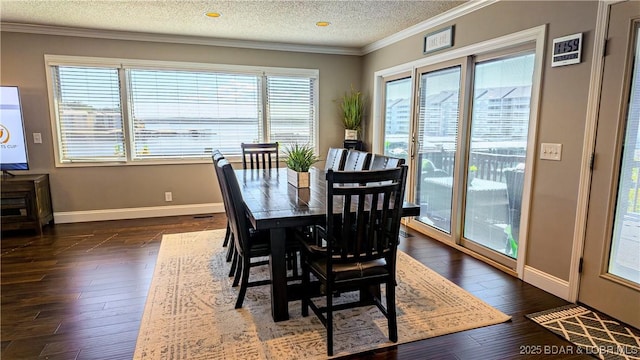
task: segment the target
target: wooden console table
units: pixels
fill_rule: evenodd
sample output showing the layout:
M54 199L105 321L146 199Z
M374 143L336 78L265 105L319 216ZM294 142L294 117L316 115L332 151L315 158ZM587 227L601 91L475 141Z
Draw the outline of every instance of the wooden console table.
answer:
M28 175L2 176L0 186L1 198L0 202L1 206L1 225L3 230L35 229L39 235L42 235L42 226L53 222L53 216L50 193L49 178L48 174L34 174Z

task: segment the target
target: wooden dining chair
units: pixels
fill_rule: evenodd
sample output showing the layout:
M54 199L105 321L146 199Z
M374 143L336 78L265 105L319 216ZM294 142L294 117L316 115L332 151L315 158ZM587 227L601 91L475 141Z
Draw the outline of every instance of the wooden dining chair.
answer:
M328 170L326 175L327 183L327 213L325 226L316 225L312 237L302 242L302 261L303 279L302 315L307 317L310 307L327 329L327 356L333 356L333 317L334 311L375 304L388 320L389 338L393 343L398 340L395 301L396 271L396 257L401 215L408 166L403 165L397 168L374 171L347 172ZM324 290L324 305L317 304L311 298L311 273L320 283L320 288ZM342 293L351 291L360 291L360 301L334 304L334 293ZM380 285L385 283L386 297L386 308L381 302ZM334 208L335 204L342 204L342 208Z
M217 149L212 152L212 158L214 166L214 170L217 163L217 161L224 158L224 155ZM223 248L228 246L231 234L229 223L227 221L227 224L225 236L223 244ZM222 193L223 189L223 188L221 184L221 180L217 175L219 185Z
M367 152L355 150L348 150L346 157L345 162L343 169L345 171L359 171L367 169L370 161L371 154Z
M275 142L271 143L241 143L242 154L243 169L270 169L279 167L279 142ZM287 265L289 270L293 270L296 277L298 274L298 265L297 256L298 250L291 246L292 250L287 255Z
M370 164L368 170L379 170L397 167L405 163L405 159L399 158L391 157L379 154L372 154L371 157Z
M245 206L237 179L233 169L226 159L220 159L216 165L223 178L223 186L225 187L228 204L228 216L238 258L233 286L241 285L235 307L241 309L248 287L260 286L270 284L270 280L249 281L250 268L257 266L268 264L268 260L264 259L270 254L270 240L268 231L257 231L252 228L244 210ZM263 258L256 261L251 260L257 258Z
M237 270L239 254L236 249L233 232L232 232L229 219L230 210L229 209L229 202L230 202L224 176L221 170L217 165L220 160L224 159L224 157L218 150L214 151L212 156L217 178L220 186L225 212L227 215L227 231L225 235L225 242L230 241L227 245L227 250L226 261L231 263L228 276L234 276ZM238 280L234 279L235 286L237 286Z
M346 157L347 149L343 148L329 148L325 164L325 171L330 169L335 170L342 170L344 166L344 162Z
M244 169L264 169L279 168L279 142L274 142L272 143L241 143L242 153L242 161Z

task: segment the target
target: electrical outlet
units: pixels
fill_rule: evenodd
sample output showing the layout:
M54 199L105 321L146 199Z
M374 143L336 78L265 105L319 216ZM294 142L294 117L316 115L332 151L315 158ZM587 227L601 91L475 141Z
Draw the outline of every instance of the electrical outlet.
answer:
M165 201L167 202L171 202L172 200L172 192L165 192Z
M33 139L34 143L39 144L43 143L42 142L42 138L41 133L33 133Z
M562 144L541 143L540 159L559 161L561 160L562 148Z

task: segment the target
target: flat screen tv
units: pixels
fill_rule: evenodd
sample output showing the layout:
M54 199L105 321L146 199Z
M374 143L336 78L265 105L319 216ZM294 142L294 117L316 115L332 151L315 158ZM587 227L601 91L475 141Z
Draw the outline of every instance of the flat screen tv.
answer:
M10 170L29 170L26 140L19 90L17 86L0 86L0 169L6 174Z

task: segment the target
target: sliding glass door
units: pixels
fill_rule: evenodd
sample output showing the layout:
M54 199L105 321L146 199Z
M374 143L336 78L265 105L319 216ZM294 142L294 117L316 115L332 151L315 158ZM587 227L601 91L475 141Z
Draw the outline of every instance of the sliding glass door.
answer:
M421 206L421 215L415 220L433 229L451 236L452 230L452 223L455 206L455 179L456 155L458 151L458 128L460 120L461 91L463 64L459 62L440 65L436 67L419 69L418 113L414 147L415 151L412 155L415 170L413 179L415 199Z
M517 257L522 209L522 196L526 170L526 163L533 70L535 57L531 51L524 53L476 61L474 66L473 92L470 134L467 158L465 191L463 245L480 252L487 249L514 259Z
M433 237L460 245L511 268L515 269L520 240L526 231L522 229L523 205L529 150L535 53L528 45L520 48L451 60L416 69L413 79L415 104L408 112L411 79L407 77L385 83L385 129L384 154L406 158L411 168L408 198L420 205L421 215L410 220L411 224ZM403 93L402 98L391 94Z

